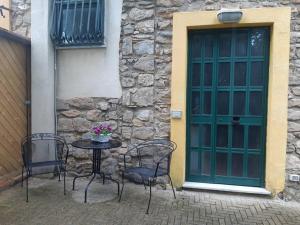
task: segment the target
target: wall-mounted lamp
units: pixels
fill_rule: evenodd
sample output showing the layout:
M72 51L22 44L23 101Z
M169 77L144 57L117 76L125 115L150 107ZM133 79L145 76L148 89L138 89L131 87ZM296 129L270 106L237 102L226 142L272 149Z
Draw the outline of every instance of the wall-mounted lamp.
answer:
M218 20L222 23L238 23L241 19L243 15L242 11L239 9L222 9L218 11L217 16Z

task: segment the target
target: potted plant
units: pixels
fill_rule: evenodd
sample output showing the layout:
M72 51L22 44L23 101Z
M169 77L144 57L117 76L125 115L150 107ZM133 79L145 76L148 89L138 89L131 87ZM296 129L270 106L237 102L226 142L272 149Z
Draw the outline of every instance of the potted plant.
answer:
M92 141L100 142L104 143L109 141L112 134L112 129L110 125L103 123L104 124L99 124L93 127L92 127L91 131L92 135Z

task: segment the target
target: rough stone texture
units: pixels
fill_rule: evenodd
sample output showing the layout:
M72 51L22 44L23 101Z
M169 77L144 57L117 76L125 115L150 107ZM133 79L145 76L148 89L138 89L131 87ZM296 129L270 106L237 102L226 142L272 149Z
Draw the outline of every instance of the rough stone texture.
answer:
M12 0L11 3L11 7L12 11L11 16L11 27L12 31L24 36L29 37L31 37L31 0Z
M57 99L57 105L61 105L57 111L58 115L58 129L59 135L64 136L70 148L69 167L70 174L79 174L88 173L91 169L91 151L87 150L73 148L70 145L71 142L80 138L89 138L90 134L89 132L92 126L100 122L104 122L111 125L113 132L113 138L117 138L121 139L121 131L119 128L119 122L122 118L121 114L117 110L117 106L120 105L118 99L92 98L76 98L72 99L66 100ZM108 151L103 151L103 163L102 165L103 169L106 173L115 175L118 171L117 163L118 165L119 156L118 149ZM130 119L130 114L127 118ZM110 153L114 151L114 154Z
M300 28L300 6L298 0L289 1L285 0L268 0L264 1L254 0L229 0L204 0L151 0L145 1L123 0L122 26L120 46L128 39L132 40L133 51L129 54L123 54L122 49L120 51L120 74L121 78L130 76L137 80L134 86L127 87L123 85L122 107L126 109L130 109L134 111L134 115L131 124L127 122L123 124L122 132L126 132L122 136L134 143L136 139L143 139L144 131L138 132L140 128L153 131L153 135L145 132L147 138L158 137L169 138L170 128L170 90L172 46L172 13L177 12L203 10L218 10L221 8L243 8L276 7L288 6L292 7L291 38L290 70L289 81L290 79L289 109L289 120L287 154L287 161L286 174L295 173L300 174L300 170L297 165L300 152L300 71L300 40L299 36ZM299 194L296 194L300 186L296 183L292 183L287 180L285 194L290 198L295 198L300 200ZM148 121L141 119L140 110L148 110L153 112L152 120ZM153 87L153 92L150 96L151 89L146 89L143 87ZM129 126L134 128L129 130ZM139 74L134 77L133 74ZM151 48L153 45L153 52Z
M141 1L131 0L123 0L120 48L120 77L123 93L121 100L99 99L95 98L73 99L66 101L57 101L57 110L59 114L58 127L60 132L69 142L85 135L89 125L99 121L109 121L115 128L114 135L121 138L125 146L140 139L151 138L158 137L169 138L170 130L170 90L172 46L172 13L177 12L204 10L217 10L221 8L249 8L290 6L292 10L291 25L291 44L289 86L289 108L288 113L289 121L288 130L287 161L286 174L295 173L300 174L300 169L297 165L300 155L300 68L300 7L299 0L263 0L172 0L145 0ZM12 0L12 30L26 36L30 36L30 0ZM298 192L299 185L287 180L285 192L288 198L300 199ZM82 169L85 162L75 161L79 164L78 171ZM137 129L146 129L137 135ZM147 129L151 130L150 135L146 131ZM72 167L76 168L74 160ZM148 118L146 111L150 113ZM78 127L83 124L83 128Z

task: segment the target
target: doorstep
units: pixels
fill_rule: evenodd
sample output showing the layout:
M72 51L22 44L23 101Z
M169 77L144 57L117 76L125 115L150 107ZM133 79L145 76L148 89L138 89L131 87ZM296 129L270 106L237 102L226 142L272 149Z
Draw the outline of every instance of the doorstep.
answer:
M238 193L251 194L264 195L271 196L271 192L270 192L264 188L255 187L239 186L232 185L214 184L205 183L189 182L184 182L183 187L184 188L189 189L208 190L218 191L227 192L233 192Z

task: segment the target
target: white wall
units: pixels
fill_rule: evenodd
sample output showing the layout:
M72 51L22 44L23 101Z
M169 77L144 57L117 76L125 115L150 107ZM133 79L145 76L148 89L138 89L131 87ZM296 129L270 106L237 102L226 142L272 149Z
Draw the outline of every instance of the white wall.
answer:
M121 98L121 87L119 79L119 44L121 24L122 0L106 0L105 30L106 38L105 36L106 47L102 48L84 49L78 49L58 50L57 64L58 68L58 90L57 97L63 99L69 99L75 97L98 97Z
M32 21L31 25L32 55L31 61L32 71L32 132L54 132L55 128L54 99L54 57L53 50L49 34L48 18L49 6L49 1L42 0L33 0L31 3L31 15Z

